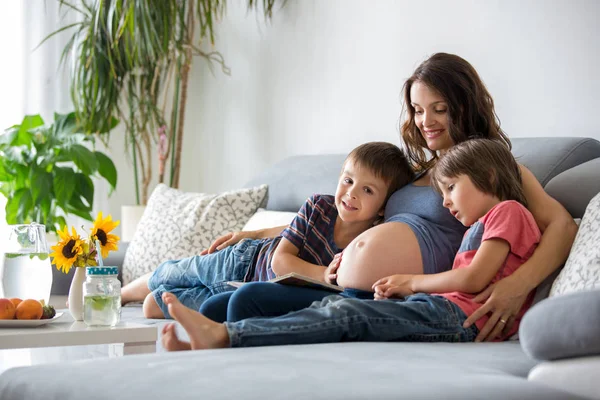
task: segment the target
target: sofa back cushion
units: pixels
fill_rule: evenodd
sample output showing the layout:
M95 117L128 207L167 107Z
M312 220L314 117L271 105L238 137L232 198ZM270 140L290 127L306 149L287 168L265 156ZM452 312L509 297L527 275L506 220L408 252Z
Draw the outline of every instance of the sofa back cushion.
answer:
M328 155L305 155L289 157L270 167L246 184L246 188L266 183L269 187L269 199L266 207L268 210L297 212L305 200L314 193L334 193L343 162L346 154L330 154ZM577 137L540 137L536 138L511 138L513 146L512 151L518 162L528 167L544 187L550 180L561 173L587 161L600 157L600 142L594 139Z

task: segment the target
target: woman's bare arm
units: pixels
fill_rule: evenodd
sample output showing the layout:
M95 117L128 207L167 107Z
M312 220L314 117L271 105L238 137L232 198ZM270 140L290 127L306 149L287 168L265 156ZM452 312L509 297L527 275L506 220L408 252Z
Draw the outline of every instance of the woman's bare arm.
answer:
M524 303L529 292L534 289L566 260L577 231L577 227L572 218L561 204L546 193L533 174L525 167L521 166L523 186L529 209L543 234L540 242L532 257L510 276L491 286L473 300L486 303L467 319L464 326L469 326L485 314L492 313L490 318L477 337L477 341L484 340L494 340L504 329L508 331L514 322L514 318Z

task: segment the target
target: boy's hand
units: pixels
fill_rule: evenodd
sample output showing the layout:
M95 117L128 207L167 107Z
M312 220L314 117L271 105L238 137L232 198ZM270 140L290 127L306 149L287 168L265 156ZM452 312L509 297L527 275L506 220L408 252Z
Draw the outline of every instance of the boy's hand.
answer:
M403 297L414 294L411 288L413 275L397 274L383 278L375 282L372 287L374 293L374 299L379 300L386 299L392 297Z
M334 256L333 260L325 270L324 273L324 282L332 284L337 284L337 271L340 265L342 257L342 251Z
M224 235L218 238L211 244L209 248L201 251L200 255L212 254L216 251L221 250L224 248L234 245L243 239L248 238L255 238L255 231L240 231L238 232L231 232Z

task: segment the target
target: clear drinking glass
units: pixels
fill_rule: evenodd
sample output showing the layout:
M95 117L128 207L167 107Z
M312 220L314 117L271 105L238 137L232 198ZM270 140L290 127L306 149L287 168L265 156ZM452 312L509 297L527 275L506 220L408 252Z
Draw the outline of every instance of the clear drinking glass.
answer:
M115 326L120 321L121 305L121 284L118 278L118 267L98 267L86 267L86 280L83 287L84 303L84 311L83 320L89 326Z
M32 223L28 225L9 225L0 236L0 297L12 298L44 300L48 305L52 283L52 273L46 238L45 226L37 223Z

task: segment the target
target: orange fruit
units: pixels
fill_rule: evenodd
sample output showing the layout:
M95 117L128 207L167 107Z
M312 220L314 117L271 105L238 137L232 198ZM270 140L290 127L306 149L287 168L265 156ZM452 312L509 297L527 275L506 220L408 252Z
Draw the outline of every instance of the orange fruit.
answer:
M32 299L26 299L21 302L16 308L16 318L20 320L33 320L40 319L43 314L43 308L40 302L36 300Z
M22 302L22 299L18 298L11 298L10 300L15 307L16 308L19 304L20 303Z
M12 302L8 299L4 298L0 298L0 319L5 320L7 320L14 319L16 310L16 308Z

